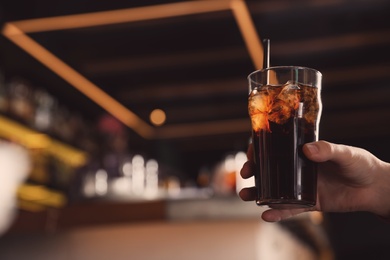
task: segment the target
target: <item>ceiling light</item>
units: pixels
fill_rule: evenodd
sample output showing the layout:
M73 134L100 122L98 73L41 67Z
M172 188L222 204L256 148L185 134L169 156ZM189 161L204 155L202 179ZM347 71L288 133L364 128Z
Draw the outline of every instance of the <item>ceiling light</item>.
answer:
M160 126L164 124L166 120L166 115L164 111L160 109L154 109L150 114L150 119L151 123L157 126Z

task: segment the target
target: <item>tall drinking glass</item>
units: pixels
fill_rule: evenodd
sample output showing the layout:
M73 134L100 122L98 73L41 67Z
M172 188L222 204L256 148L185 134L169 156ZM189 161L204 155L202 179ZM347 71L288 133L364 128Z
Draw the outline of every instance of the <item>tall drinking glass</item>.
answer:
M261 205L268 205L274 208L287 208L310 207L316 205L317 185L317 165L305 158L302 152L302 146L306 143L318 140L318 132L322 106L320 95L321 89L322 76L320 72L310 68L291 66L269 67L252 73L248 76L250 92L248 108L252 126L252 135L254 150L254 159L256 167L255 180L257 195L256 204Z

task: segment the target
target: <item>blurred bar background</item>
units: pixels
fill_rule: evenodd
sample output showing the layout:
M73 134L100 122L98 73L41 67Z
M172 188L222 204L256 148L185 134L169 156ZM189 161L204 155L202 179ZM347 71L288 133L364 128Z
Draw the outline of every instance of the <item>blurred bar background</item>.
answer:
M260 220L261 208L238 200L237 192L241 187L253 185L253 180L244 181L239 176L250 137L250 122L247 110L247 74L262 67L262 38L271 39L271 65L298 65L317 69L323 73L323 112L320 127L320 139L362 147L386 161L390 161L389 145L390 141L390 2L383 0L303 0L299 1L271 0L126 1L91 1L3 0L0 5L0 141L8 143L15 143L24 147L31 161L31 170L16 191L17 209L11 223L0 239L0 259L7 259L141 259L240 259L388 259L387 248L390 244L390 227L377 217L364 213L326 214L309 214L277 224L267 224ZM0 175L6 176L7 172L0 166ZM19 164L16 156L10 163Z

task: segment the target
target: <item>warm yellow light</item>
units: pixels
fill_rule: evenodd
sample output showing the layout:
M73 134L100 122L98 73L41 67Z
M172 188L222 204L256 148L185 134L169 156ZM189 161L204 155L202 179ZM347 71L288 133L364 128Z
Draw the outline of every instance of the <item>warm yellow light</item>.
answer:
M248 51L257 70L258 69L262 69L263 65L262 63L263 59L263 47L262 45L249 11L245 1L239 0L233 0L229 3L231 4L231 9L244 40Z
M87 159L87 154L81 151L70 146L59 142L52 139L48 136L37 132L32 130L9 119L0 115L0 137L16 142L30 149L43 149L49 154L54 156L61 161L66 163L74 167L79 167L85 164Z
M244 0L215 0L211 1L188 1L158 5L91 13L15 21L6 23L2 30L2 34L50 69L59 76L99 105L127 126L146 139L171 137L176 136L188 136L188 133L178 133L185 128L196 135L209 134L211 128L213 134L231 132L233 128L237 131L247 131L247 125L243 124L239 127L225 128L226 123L230 126L230 122L216 122L212 125L208 122L197 124L171 126L170 128L158 129L159 133L134 113L102 90L96 85L61 60L27 35L29 33L72 29L149 20L204 13L231 10L244 40L250 56L257 70L262 68L263 50L260 40L248 9ZM165 112L163 117L158 115L156 123L151 120L154 125L161 125L165 123ZM79 157L73 159L79 162Z
M40 209L44 209L44 206L59 208L64 206L66 204L67 200L64 194L58 192L50 189L44 186L31 184L22 184L17 191L17 195L19 199L19 203L21 207L27 210L34 211L39 211Z
M25 34L17 27L11 23L7 23L4 27L3 34L17 45L50 69L62 78L99 105L123 123L145 138L151 138L153 135L153 129L134 113L128 109L97 86L60 59L34 40Z
M199 13L203 13L229 10L230 0L215 0L211 1L190 1L149 6L99 12L52 17L32 19L17 21L13 22L13 24L25 33L29 33L38 32L80 28L132 22L146 20L159 19L180 16L191 15Z
M160 126L164 124L166 120L166 115L164 111L160 109L155 109L151 112L150 117L150 119L151 123L157 126Z

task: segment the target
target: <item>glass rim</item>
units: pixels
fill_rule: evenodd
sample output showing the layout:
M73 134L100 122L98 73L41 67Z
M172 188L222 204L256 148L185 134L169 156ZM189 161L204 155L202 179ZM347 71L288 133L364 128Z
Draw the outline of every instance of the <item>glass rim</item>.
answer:
M315 69L307 67L301 66L296 66L290 65L292 66L274 66L257 70L250 73L247 78L252 82L256 84L257 82L253 80L252 79L251 77L255 74L260 73L271 70L282 69L292 69L292 68L300 70L306 70L314 72L316 74L322 78L322 73L319 71Z

